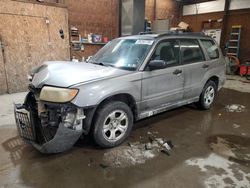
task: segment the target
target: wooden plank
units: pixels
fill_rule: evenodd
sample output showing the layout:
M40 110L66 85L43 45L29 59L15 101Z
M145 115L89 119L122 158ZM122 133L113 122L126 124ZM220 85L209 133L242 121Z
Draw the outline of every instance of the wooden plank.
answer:
M0 94L2 94L7 93L7 89L6 78L5 72L3 55L1 47L1 37L0 39Z
M60 0L60 2L57 2L57 0L46 0L43 2L39 2L36 0L11 0L14 1L25 3L30 3L42 5L51 6L66 8L65 4L64 4L63 0Z
M5 49L6 66L8 81L9 91L10 93L18 91L26 91L28 83L27 76L32 68L40 63L45 60L50 58L48 42L48 32L46 27L45 20L41 18L28 17L8 15L1 15L0 13L0 18L3 22L0 27L0 31L5 44L6 44Z
M11 1L5 0L0 1L0 34L6 46L5 47L6 66L9 90L12 94L12 92L26 91L28 82L27 76L32 68L48 60L70 60L69 46L68 23L68 16L67 9L48 6L49 7L32 4ZM64 32L64 39L61 38L59 32L62 28Z

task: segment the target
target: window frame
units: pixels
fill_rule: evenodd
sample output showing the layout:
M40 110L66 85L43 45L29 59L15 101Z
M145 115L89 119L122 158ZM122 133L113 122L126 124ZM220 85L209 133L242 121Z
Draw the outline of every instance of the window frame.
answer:
M216 42L212 39L200 39L200 42L209 60L216 60L220 58L220 54L219 47ZM207 51L207 50L203 44L202 41L210 41L215 44L213 45L216 45L218 54L218 57L214 58L212 58L210 57L208 52Z
M151 60L152 57L157 49L157 48L160 44L164 42L173 41L173 40L177 42L179 46L179 55L178 62L173 64L170 64L163 69L166 69L172 67L179 66L181 65L181 61L180 54L181 56L180 49L180 43L179 39L171 38L169 38L165 39L167 38L157 41L156 45L154 47L153 51L151 53L147 63L146 64L144 68L144 71L147 71L148 69L148 65Z
M178 41L179 39L180 54L180 64L183 65L187 65L196 63L200 63L208 60L207 59L205 52L204 54L204 51L203 46L201 46L200 41L200 39L188 38L179 38ZM202 54L203 60L194 62L187 63L183 63L183 58L181 48L181 41L183 40L189 40L196 41L199 47L199 50L200 48Z

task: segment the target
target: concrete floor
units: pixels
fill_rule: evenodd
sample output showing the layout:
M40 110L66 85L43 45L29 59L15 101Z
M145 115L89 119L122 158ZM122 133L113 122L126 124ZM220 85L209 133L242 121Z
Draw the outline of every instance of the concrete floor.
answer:
M97 148L91 140L84 140L80 142L70 151L66 153L54 155L42 155L29 145L25 143L18 137L13 118L13 101L18 102L22 101L25 93L0 96L0 176L0 187L36 187L40 188L49 187L163 187L175 187L182 188L193 187L250 187L250 93L244 92L223 88L220 92L213 108L208 111L199 111L191 105L179 108L136 123L135 127L128 141L132 143L136 142L143 143L148 142L148 138L151 133L155 134L159 137L172 141L174 148L169 152L171 156L161 153L155 157L145 161L145 164L138 164L123 168L102 166L104 155L115 149L104 150ZM240 104L246 107L240 112L229 112L225 107L232 104ZM235 84L227 83L227 87L234 86ZM250 83L244 86L250 89ZM239 87L243 85L238 81Z

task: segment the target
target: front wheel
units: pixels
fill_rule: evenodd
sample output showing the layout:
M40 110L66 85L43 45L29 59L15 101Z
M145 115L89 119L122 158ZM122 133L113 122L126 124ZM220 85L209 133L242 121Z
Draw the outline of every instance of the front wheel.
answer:
M108 148L116 146L122 143L129 135L131 131L133 124L133 115L131 110L128 106L128 105L123 102L118 101L114 101L105 104L97 111L93 134L95 142L100 146L106 148Z
M199 102L198 100L197 105L200 109L204 110L206 110L210 109L214 101L216 93L216 88L217 88L215 83L214 82L214 81L209 80L211 81L208 81L205 85L201 94L200 97Z

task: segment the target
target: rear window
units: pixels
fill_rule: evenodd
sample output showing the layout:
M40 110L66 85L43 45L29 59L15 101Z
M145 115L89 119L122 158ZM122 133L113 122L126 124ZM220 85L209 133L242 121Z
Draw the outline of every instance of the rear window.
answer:
M201 40L201 42L207 53L210 59L215 59L219 58L219 51L217 45L213 42L215 41L209 40Z
M185 64L193 63L203 61L205 60L204 55L201 49L197 40L191 39L183 39L181 40L180 41L180 45L182 57L182 63Z

